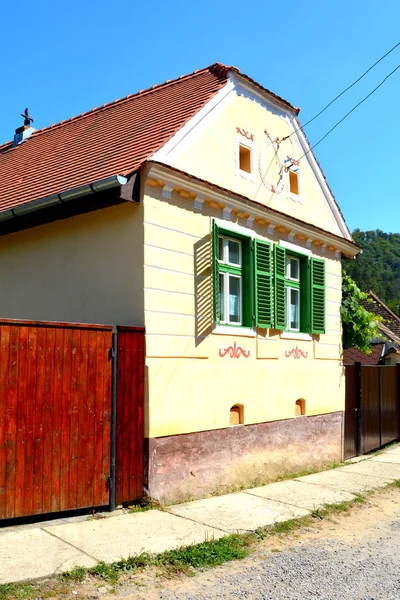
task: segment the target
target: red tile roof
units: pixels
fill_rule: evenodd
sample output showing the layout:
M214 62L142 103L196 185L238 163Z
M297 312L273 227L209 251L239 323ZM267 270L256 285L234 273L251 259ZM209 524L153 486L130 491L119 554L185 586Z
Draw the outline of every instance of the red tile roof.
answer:
M38 131L15 148L9 143L0 147L0 211L34 200L118 174L127 175L136 170L151 154L157 150L228 82L228 67L216 64L207 68L126 97L55 125Z
M138 169L143 162L163 145L227 83L229 71L239 72L237 68L216 63L204 69L126 97L34 133L20 145L13 147L11 141L0 147L0 212L28 202L90 183L118 174L127 175ZM291 109L297 111L289 103L268 91L264 90Z
M343 351L343 365L352 365L356 362L360 362L364 365L376 365L380 363L384 349L384 343L380 343L378 344L374 344L371 348L371 354L366 354L354 347L352 347Z

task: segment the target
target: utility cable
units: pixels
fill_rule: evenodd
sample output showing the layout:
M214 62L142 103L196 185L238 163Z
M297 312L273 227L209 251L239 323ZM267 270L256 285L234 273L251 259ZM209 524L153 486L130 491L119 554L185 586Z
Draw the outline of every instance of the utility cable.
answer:
M387 75L372 91L359 102L349 111L319 140L306 151L298 160L302 159L317 146L353 112L370 97L400 68L400 63L396 68Z
M303 125L295 130L290 134L282 139L283 141L289 138L297 132L297 131L302 130L308 125L316 119L322 114L335 102L343 95L360 81L376 66L390 54L398 47L400 46L400 42L399 42L394 46L385 54L381 57L371 66L357 79L341 92L320 111Z

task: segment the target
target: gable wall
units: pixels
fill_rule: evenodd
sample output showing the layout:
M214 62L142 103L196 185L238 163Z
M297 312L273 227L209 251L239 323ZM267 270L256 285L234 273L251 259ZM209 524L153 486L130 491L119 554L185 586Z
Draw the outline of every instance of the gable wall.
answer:
M274 153L264 130L267 130L271 138L282 138L293 133L294 129L288 114L273 104L265 101L238 88L232 91L212 110L174 147L172 142L155 155L155 160L169 164L179 169L238 193L338 235L342 234L307 158L301 159L300 168L301 203L292 199L288 191L288 174L284 174L284 190L279 194L274 194L263 184L260 171L267 181L276 186L279 180L279 169L274 159ZM239 141L244 144L249 144L253 154L253 175L249 178L237 172L237 147ZM289 155L298 159L304 154L296 135L292 135L289 140L282 142L278 153L281 162ZM254 141L249 140L237 131L237 127L253 136Z

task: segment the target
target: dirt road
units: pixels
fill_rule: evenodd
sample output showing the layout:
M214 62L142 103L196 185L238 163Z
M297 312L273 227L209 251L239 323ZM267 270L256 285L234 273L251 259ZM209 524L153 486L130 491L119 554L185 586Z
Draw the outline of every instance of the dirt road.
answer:
M352 509L349 515L343 514L319 521L311 527L282 537L275 536L260 543L253 554L244 560L200 573L191 578L186 577L170 580L158 577L152 572L126 579L117 585L113 594L107 594L97 589L87 590L86 598L123 598L135 600L173 600L221 599L304 600L317 598L324 600L400 600L400 488L392 488L372 496L367 503ZM77 594L82 595L83 588Z

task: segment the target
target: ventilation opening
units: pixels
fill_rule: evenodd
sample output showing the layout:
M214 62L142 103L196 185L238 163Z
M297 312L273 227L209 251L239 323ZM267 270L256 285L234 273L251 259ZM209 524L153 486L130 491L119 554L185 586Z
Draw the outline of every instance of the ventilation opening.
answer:
M305 411L305 400L303 399L299 399L296 401L295 408L295 416L303 416L306 414Z
M289 185L290 193L297 195L299 195L299 182L298 173L297 173L293 171L289 170Z
M251 149L247 147L240 144L239 145L239 169L244 172L251 173Z
M231 407L230 412L230 426L238 425L244 423L244 406L242 405L235 405Z

